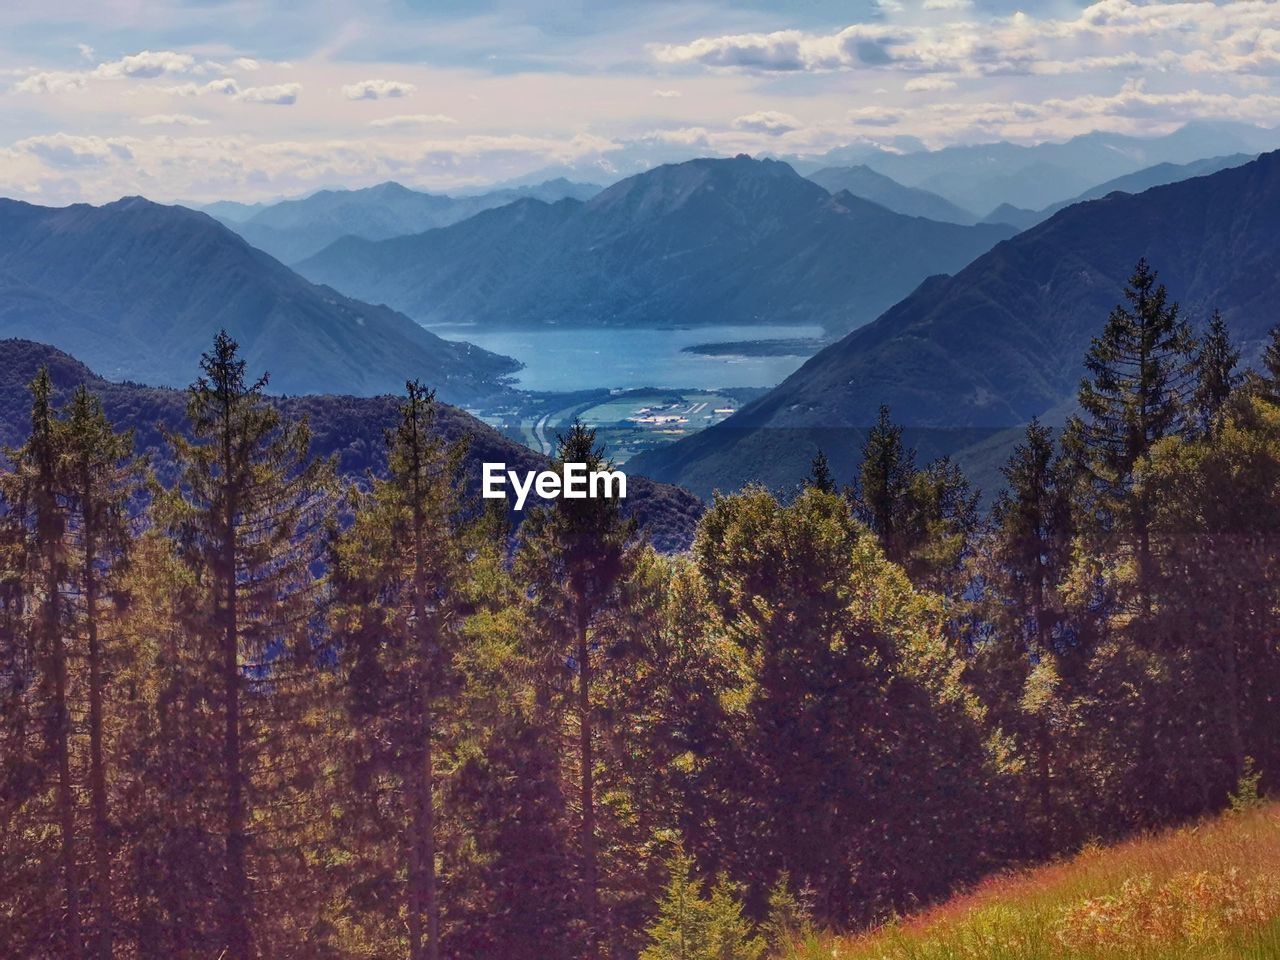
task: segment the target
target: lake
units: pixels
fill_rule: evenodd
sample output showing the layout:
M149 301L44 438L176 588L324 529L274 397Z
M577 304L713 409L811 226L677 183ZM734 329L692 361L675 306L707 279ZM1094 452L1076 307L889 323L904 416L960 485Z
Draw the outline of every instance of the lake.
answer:
M449 339L465 340L491 351L518 359L527 366L516 375L518 386L527 390L557 392L598 388L672 387L689 388L770 387L782 381L808 358L800 356L712 356L683 352L684 347L708 343L762 340L805 340L822 336L822 328L815 325L783 326L715 326L673 329L577 329L482 331L469 326L431 326L432 332Z

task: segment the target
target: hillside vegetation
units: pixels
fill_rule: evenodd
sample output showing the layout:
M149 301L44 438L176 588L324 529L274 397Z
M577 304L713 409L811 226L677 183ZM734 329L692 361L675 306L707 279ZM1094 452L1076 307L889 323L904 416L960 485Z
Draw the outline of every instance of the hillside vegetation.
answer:
M856 937L810 937L783 954L789 960L985 960L1129 960L1133 958L1280 958L1280 804L1273 803L1197 825L1104 848L1090 846L1070 860L1024 873L1003 875L935 908Z

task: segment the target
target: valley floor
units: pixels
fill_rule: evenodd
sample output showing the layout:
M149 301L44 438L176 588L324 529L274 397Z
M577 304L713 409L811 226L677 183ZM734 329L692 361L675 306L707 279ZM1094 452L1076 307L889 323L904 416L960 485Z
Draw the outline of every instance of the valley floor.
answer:
M1088 848L1071 860L1023 873L993 878L966 895L861 936L841 938L813 937L786 955L786 960L1091 960L1260 960L1280 957L1280 804L1274 804L1106 848Z

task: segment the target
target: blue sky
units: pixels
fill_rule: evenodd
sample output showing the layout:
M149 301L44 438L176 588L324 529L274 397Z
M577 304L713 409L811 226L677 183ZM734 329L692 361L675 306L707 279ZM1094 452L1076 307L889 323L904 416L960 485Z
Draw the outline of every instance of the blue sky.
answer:
M1182 2L985 2L981 0L765 0L603 3L586 0L340 0L323 4L284 0L8 0L0 14L0 193L41 202L102 201L137 192L160 200L267 199L331 185L359 186L390 179L432 189L459 189L547 171L603 182L659 162L700 154L818 154L845 143L913 144L1058 140L1094 130L1158 135L1196 117L1280 125L1280 3L1269 0Z

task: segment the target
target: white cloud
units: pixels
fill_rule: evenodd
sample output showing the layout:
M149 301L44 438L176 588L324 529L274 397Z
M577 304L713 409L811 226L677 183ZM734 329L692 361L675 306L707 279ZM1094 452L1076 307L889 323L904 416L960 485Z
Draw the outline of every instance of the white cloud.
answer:
M260 69L261 64L255 59L244 57L233 60L231 66L238 70L246 72L252 72Z
M235 95L238 100L250 103L281 105L291 105L295 103L302 89L301 83L288 83L284 84L245 88Z
M370 121L369 125L373 127L386 128L424 126L443 124L455 124L459 122L454 118L444 114L413 114L411 115L398 115L381 118Z
M81 57L86 60L93 61L95 54L94 47L84 43L78 43L76 46Z
M20 81L14 88L15 92L37 94L60 94L83 89L87 84L87 75L82 73L53 71L31 74Z
M672 89L653 89L651 96L662 99L673 99L683 97L680 91Z
M132 161L133 155L126 139L77 136L64 133L25 138L14 144L11 151L21 154L25 153L35 157L51 168L77 168L109 164L115 161Z
M142 125L151 126L202 126L209 125L209 120L186 114L156 114L139 118L137 122Z
M233 97L241 92L238 82L233 78L225 77L202 84L190 83L164 88L165 93L178 96L201 96L209 94L219 94Z
M362 81L342 87L342 93L348 100L375 100L389 98L399 98L407 96L416 90L416 86L411 83L382 79L371 79Z
M682 44L651 45L649 54L660 64L753 72L829 71L898 69L912 72L991 76L1014 74L1077 74L1120 69L1184 70L1199 73L1261 73L1273 75L1280 70L1280 3L1257 0L1154 0L1099 0L1072 17L1039 19L1021 11L1010 16L981 16L971 12L972 0L922 0L925 11L965 13L965 19L942 18L950 22L912 18L896 0L880 0L883 22L855 24L831 33L815 33L796 30L701 37Z
M931 77L918 77L908 80L903 87L904 91L910 93L921 92L944 91L955 89L957 85L956 81L940 77Z
M737 117L732 123L736 129L776 136L798 129L801 125L798 119L788 114L775 111L761 111Z
M151 79L167 75L191 72L196 65L194 57L172 51L145 51L124 57L118 60L102 63L94 71L95 76L105 78L117 78L122 77L142 79Z

